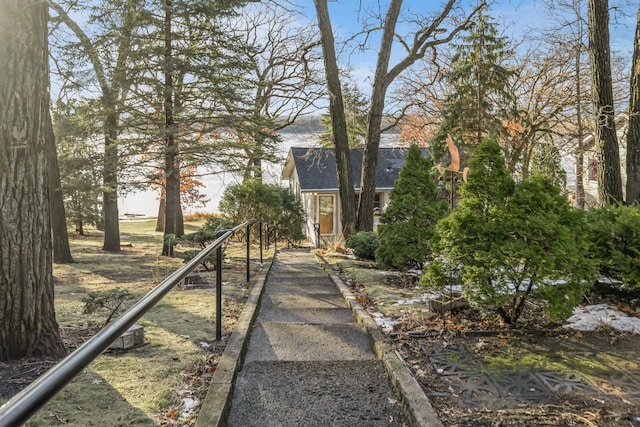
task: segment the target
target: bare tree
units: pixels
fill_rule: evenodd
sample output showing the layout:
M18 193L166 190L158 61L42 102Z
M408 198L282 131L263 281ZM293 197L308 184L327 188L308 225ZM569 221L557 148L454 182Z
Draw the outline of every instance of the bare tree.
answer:
M0 17L0 62L4 67L0 79L0 152L0 255L0 361L36 356L61 357L65 351L55 318L48 174L48 153L52 133L51 129L47 30L48 14L46 2L31 0L4 0Z
M598 203L602 205L619 203L623 201L620 160L618 142L616 131L614 102L613 97L610 49L609 16L608 0L588 0L588 21L589 47L592 81L592 91L595 119L595 139L598 151L599 166L598 171L598 182L599 186Z
M245 55L250 59L252 79L257 83L252 89L252 112L256 121L263 120L272 127L266 132L246 134L239 136L249 143L243 144L248 160L243 179L262 179L262 160L275 160L273 143L277 132L295 123L298 118L313 111L318 100L325 95L322 79L322 59L318 29L313 26L301 24L295 12L277 4L269 3L245 7L242 14L230 21L234 29L240 36L246 47Z
M396 33L396 28L401 12L402 0L392 0L383 19L382 34L373 82L366 143L363 161L361 189L359 201L357 231L373 230L376 170L381 133L381 127L387 91L392 82L405 71L437 46L448 43L461 31L467 28L480 9L485 6L485 1L479 1L477 6L468 14L458 11L461 14L454 19L453 15L460 2L456 0L448 0L439 12L429 19L422 17L413 22L419 26L411 36L402 37ZM395 65L389 66L394 41L404 50L404 55ZM372 32L371 27L364 34Z

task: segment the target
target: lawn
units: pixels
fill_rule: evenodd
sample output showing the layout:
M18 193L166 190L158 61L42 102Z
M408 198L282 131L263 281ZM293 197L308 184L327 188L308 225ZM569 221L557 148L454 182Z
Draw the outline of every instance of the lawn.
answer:
M226 249L223 270L223 340L215 343L215 272L197 272L211 285L195 289L175 288L136 323L144 327L144 345L128 350L108 350L100 356L29 420L27 426L80 426L189 425L193 422L219 355L248 294L250 285L245 282L245 243L233 241ZM67 350L72 351L100 328L109 313L106 309L87 314L83 300L90 293L119 289L128 291L133 297L124 301L125 308L130 306L183 264L182 258L161 257L162 233L155 231L155 221L122 221L120 225L122 252L117 254L102 251L102 233L91 229L86 236L72 235L69 240L75 264L54 265L56 315ZM19 362L0 364L0 378L5 379L0 396L1 404L53 364L50 361L23 360ZM251 260L252 281L259 270L259 247L252 245ZM187 233L197 230L200 224L190 223L184 225ZM273 254L265 250L263 256L265 260ZM188 248L177 247L178 251Z

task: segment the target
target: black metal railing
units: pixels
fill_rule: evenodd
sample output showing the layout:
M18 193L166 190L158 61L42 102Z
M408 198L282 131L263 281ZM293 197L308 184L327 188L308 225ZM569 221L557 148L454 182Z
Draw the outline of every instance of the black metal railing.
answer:
M250 220L231 229L219 232L215 241L170 275L114 321L106 326L76 350L37 379L0 408L0 427L19 426L25 422L40 408L125 332L140 318L157 303L215 250L217 254L216 267L216 341L221 340L222 312L221 302L222 298L221 292L222 276L221 270L222 258L222 244L238 230L245 227L247 244L246 249L246 281L250 282L250 227L258 220ZM260 232L260 261L262 265L262 232Z

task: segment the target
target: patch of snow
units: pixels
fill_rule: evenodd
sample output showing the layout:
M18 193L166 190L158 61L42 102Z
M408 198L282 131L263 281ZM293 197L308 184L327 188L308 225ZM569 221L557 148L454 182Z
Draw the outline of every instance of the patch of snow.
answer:
M393 305L398 306L418 304L425 304L429 302L429 300L439 297L443 295L447 296L451 292L458 294L462 292L462 285L454 285L450 288L448 287L441 291L431 291L409 299L401 300L396 301Z
M211 344L210 344L206 342L199 342L199 346L204 349L207 350L205 349L210 349L212 347Z
M620 331L636 334L640 334L640 318L630 316L618 310L608 308L606 304L599 304L575 308L574 313L567 321L565 327L580 331L593 331L600 326L608 326Z
M182 407L181 418L185 419L192 415L195 409L200 406L200 402L199 399L195 399L190 397L183 397L182 400Z
M388 334L394 331L394 327L398 322L390 318L386 317L380 312L372 312L371 315L376 324L381 330L383 333Z

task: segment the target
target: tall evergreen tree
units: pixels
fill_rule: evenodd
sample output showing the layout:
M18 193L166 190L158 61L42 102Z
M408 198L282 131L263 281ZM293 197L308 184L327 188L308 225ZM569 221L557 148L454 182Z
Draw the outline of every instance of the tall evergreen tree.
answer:
M65 24L57 26L53 38L56 42L57 57L61 62L60 70L64 70L62 77L69 96L87 97L88 92L100 101L102 116L100 120L103 128L104 152L102 161L103 199L102 211L104 226L103 251L120 252L119 212L117 198L120 187L119 174L121 163L121 149L119 139L123 127L121 121L125 101L131 89L136 69L133 65L133 39L136 31L144 27L141 22L143 6L140 2L131 0L121 0L109 4L108 7L101 3L89 2L48 2L51 9L55 11L54 22ZM72 14L81 10L88 12L89 16L86 23L80 25L71 18ZM63 32L64 26L69 32Z
M447 210L447 204L438 198L436 181L433 172L434 165L430 157L424 157L418 145L411 145L405 157L405 162L390 194L390 204L380 218L380 224L377 229L380 244L376 253L376 261L385 267L400 269L413 265L421 266L422 262L430 254L428 242L432 236L435 225L445 214Z
M61 175L61 188L63 195L65 209L69 217L68 222L73 224L77 233L83 235L85 225L92 225L101 228L102 184L100 165L101 154L98 142L100 129L95 126L96 108L89 103L70 101L66 103L58 101L53 111L54 119L54 130L57 141L57 154Z
M349 147L354 148L363 146L365 142L366 132L367 126L369 102L356 85L344 84L343 97ZM326 147L333 147L333 136L331 122L331 115L327 114L322 116L320 123L330 129L320 137L321 144Z
M442 76L451 84L452 92L444 101L442 114L443 120L438 132L431 142L431 146L436 155L444 153L447 136L451 134L459 148L468 153L486 137L496 140L507 133L502 123L513 115L515 108L515 97L510 88L510 79L518 72L505 64L513 50L506 38L499 36L497 24L483 8L477 16L477 20L460 42L454 45L455 52L451 61L451 69Z

